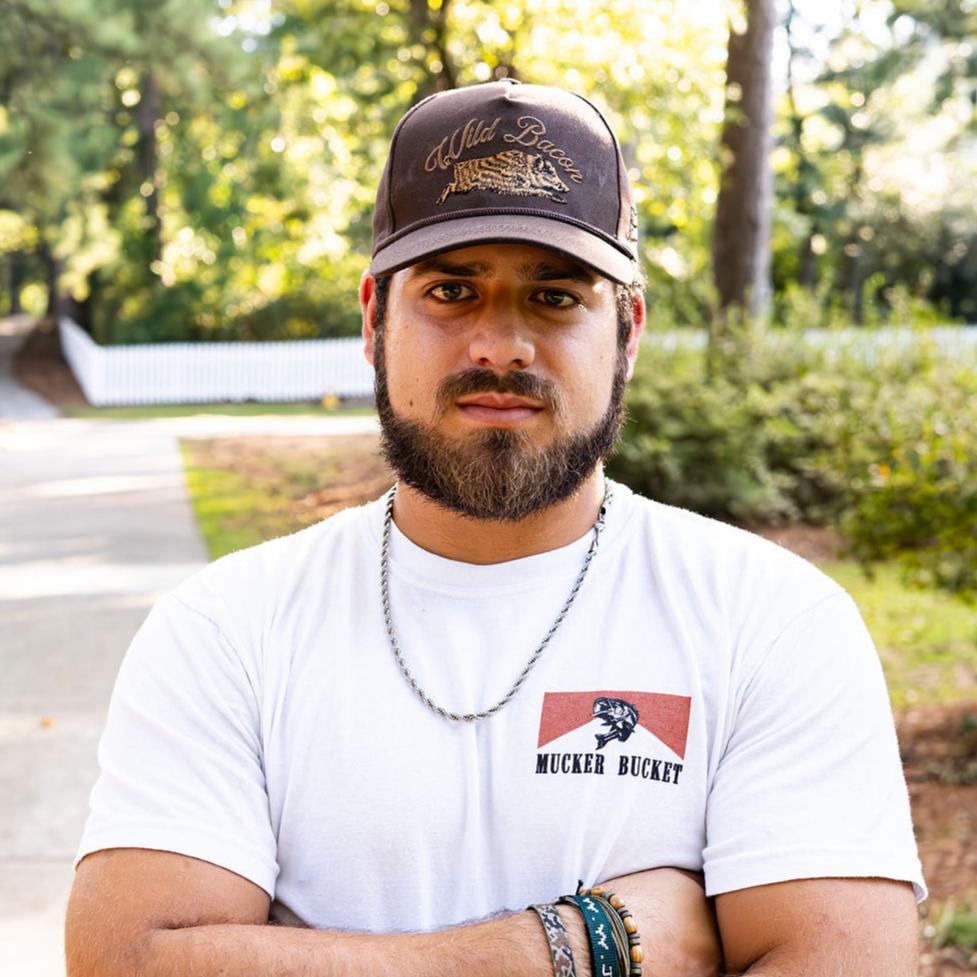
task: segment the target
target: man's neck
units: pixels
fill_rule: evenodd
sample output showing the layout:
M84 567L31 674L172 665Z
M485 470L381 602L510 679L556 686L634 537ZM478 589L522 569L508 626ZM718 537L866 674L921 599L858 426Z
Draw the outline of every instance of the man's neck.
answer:
M585 535L595 524L604 495L605 483L602 467L598 467L570 498L516 522L479 520L456 513L436 504L420 492L402 483L398 484L394 507L394 520L399 530L414 543L426 550L449 559L476 564L495 564L543 553L566 545Z

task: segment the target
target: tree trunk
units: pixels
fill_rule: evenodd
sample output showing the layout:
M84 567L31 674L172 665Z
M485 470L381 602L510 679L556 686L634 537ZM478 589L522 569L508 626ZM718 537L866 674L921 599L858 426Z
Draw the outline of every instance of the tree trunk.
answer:
M817 226L813 219L813 207L810 196L810 189L805 178L817 170L806 154L804 144L804 127L806 119L800 112L797 103L794 64L799 52L794 39L794 23L797 13L793 0L788 0L784 25L788 49L787 72L787 99L789 110L789 128L788 145L797 158L797 172L792 184L791 193L795 210L798 214L811 219L808 230L801 239L798 249L798 284L813 292L817 282L817 268L813 245L813 237L817 230Z
M776 19L775 0L744 0L748 27L740 34L731 26L729 35L725 119L721 142L722 172L713 239L714 274L722 313L735 306L751 314L760 314L769 302L770 254L770 233L773 199L772 173L770 163L772 111L771 60Z
M20 291L23 284L24 257L22 252L16 251L9 254L9 283L11 296L10 303L10 315L18 315L22 310L20 302Z
M850 294L850 305L851 313L854 324L859 326L864 324L864 277L862 267L863 245L854 232L847 239L844 251L844 259L846 286Z
M45 315L56 322L63 313L63 301L59 289L59 280L61 269L59 260L55 258L48 245L47 240L42 240L38 249L40 258L45 269L45 273L47 289L47 305Z
M803 287L813 292L817 285L817 269L816 258L813 248L813 235L809 233L804 236L799 247L799 260L798 283Z
M155 263L160 260L162 253L161 228L158 212L158 192L157 181L158 159L156 133L156 126L158 119L158 92L155 78L151 70L147 70L142 79L139 102L136 113L139 135L139 157L141 186L148 188L148 193L144 193L146 210L150 225L148 229L151 243L151 261Z
M87 293L85 299L79 300L70 295L69 299L70 313L72 319L90 334L94 335L94 314L95 300L99 285L98 270L87 275Z
M428 72L426 82L420 86L415 95L415 103L436 92L457 88L457 69L452 60L448 48L448 17L450 0L443 0L436 9L432 9L429 0L410 0L409 9L409 26L413 42L425 47L424 68ZM440 71L430 72L427 68L427 59L432 53L441 66Z

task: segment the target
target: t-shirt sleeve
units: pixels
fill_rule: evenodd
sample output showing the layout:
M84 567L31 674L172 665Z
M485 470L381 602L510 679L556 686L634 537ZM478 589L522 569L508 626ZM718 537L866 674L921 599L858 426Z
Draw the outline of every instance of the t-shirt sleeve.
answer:
M900 758L890 704L878 655L855 604L847 594L839 591L795 618L760 657L758 665L744 679L733 724L708 797L704 867L707 895L793 879L828 877L879 877L912 882L918 902L927 895L911 822L908 793Z
M99 849L131 847L170 851L206 860L247 878L273 896L277 872L275 839L270 820L262 761L258 707L252 680L237 653L213 621L171 594L159 599L133 640L118 674L98 752L100 774L90 798L90 813L75 863Z

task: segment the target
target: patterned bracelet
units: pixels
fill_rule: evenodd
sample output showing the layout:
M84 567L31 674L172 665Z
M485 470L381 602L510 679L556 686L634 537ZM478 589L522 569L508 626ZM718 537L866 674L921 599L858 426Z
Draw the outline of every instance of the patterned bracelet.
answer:
M554 977L576 977L573 954L569 936L562 920L554 904L535 904L528 907L538 915L548 942L553 965Z

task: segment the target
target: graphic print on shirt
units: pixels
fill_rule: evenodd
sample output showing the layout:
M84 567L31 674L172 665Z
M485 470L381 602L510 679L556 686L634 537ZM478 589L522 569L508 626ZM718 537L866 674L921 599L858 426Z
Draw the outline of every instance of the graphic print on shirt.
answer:
M610 732L603 734L596 734L597 746L598 750L602 749L610 740L617 739L623 742L629 738L639 719L639 713L634 705L622 699L607 697L599 697L594 700L593 709L594 717L600 718L605 726L610 727Z
M537 746L536 773L559 775L627 776L670 785L679 785L687 743L692 697L661 693L601 690L589 692L546 692L543 697ZM543 749L562 739L563 750ZM585 741L583 727L588 727Z

